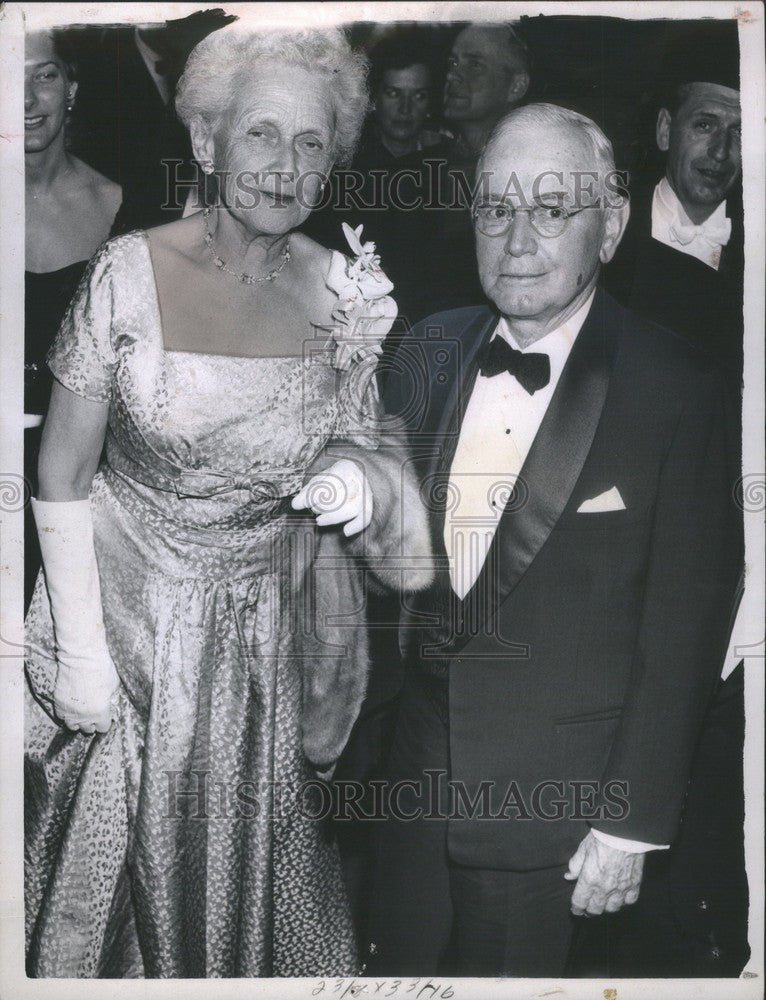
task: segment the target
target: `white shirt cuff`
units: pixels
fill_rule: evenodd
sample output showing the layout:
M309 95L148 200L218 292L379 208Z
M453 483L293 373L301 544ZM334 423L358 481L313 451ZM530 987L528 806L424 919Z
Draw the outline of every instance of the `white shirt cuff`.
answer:
M757 608L751 607L750 592L755 588L745 589L739 605L729 642L721 674L721 680L725 681L745 655L753 655L760 643L749 634L755 631L753 626L747 627L752 622L757 622L759 618Z
M658 845L631 840L604 833L598 830L591 828L591 832L596 839L604 843L608 846L621 850L628 853L642 853L654 850L668 850L670 845Z

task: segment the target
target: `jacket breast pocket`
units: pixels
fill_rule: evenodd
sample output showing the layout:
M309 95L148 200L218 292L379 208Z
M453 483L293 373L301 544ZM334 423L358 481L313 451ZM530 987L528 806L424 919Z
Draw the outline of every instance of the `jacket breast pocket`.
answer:
M556 526L556 530L567 531L601 531L621 528L644 523L651 517L651 507L639 507L638 508L598 512L594 513L574 512L562 516Z
M561 727L584 725L594 723L607 722L619 718L622 712L621 706L617 706L596 710L591 712L559 717L554 720L554 726Z

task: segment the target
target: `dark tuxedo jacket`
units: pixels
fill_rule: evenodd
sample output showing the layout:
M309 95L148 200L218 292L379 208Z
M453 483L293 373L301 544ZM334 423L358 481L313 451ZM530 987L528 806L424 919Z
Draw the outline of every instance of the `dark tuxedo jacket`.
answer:
M681 827L671 853L647 859L640 903L610 939L610 975L738 976L748 959L747 928L748 893L744 854L743 748L745 721L743 671L741 664L717 690L704 721L692 765ZM674 330L718 360L727 378L731 401L729 451L734 461L741 452L741 390L743 351L743 234L741 197L734 191L726 208L732 219L732 234L717 271L651 237L652 186L635 193L626 237L605 276L609 287L620 300L641 315ZM742 531L742 513L737 526Z
M81 143L83 159L123 186L123 204L118 217L119 231L160 225L180 217L189 187L178 188L178 200L167 199L167 169L162 161L182 160L183 164L177 168L179 179L192 179L191 148L188 133L177 117L172 103L166 107L136 45L134 27L105 28L93 57L83 62L78 100L82 120L88 123L88 130ZM169 78L172 90L178 77L174 74Z
M654 844L670 843L676 835L693 748L724 652L741 556L725 435L726 399L720 374L703 355L667 331L637 318L600 289L572 350L548 410L502 516L485 567L464 602L451 596L442 534L449 471L463 412L475 381L477 352L498 321L489 307L472 307L439 314L416 326L400 348L387 381L385 407L407 420L413 457L430 510L435 552L442 562L435 585L409 605L401 634L408 669L449 675L450 776L480 808L449 823L449 850L454 861L475 867L526 870L565 863L589 827ZM578 514L581 503L618 488L626 509Z
M614 260L605 271L605 285L618 301L641 316L676 332L710 355L739 388L742 374L744 241L741 199L735 191L729 199L728 212L732 219L732 232L729 242L722 250L720 264L717 271L691 256L652 238L651 206L654 187L641 186L631 199L631 215L625 237Z

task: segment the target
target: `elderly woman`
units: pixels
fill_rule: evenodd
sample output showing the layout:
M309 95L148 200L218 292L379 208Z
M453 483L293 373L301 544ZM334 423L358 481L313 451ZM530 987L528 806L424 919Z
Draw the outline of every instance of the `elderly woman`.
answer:
M93 259L48 358L55 382L41 450L39 496L32 502L42 542L45 580L39 579L28 618L27 849L28 973L33 976L249 977L354 973L357 959L337 853L325 830L323 783L344 745L364 694L366 654L363 610L367 571L389 585L425 586L431 577L425 518L398 446L381 432L374 373L381 341L396 311L372 246L348 229L354 259L329 252L298 232L334 162L350 157L366 107L364 60L350 50L341 32L252 33L232 25L199 43L179 84L177 103L200 163L219 178L220 200L214 208L154 230L129 233L106 244Z

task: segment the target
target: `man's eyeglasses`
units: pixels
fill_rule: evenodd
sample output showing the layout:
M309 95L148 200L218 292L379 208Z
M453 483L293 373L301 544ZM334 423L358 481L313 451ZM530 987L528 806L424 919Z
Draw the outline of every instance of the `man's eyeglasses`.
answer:
M485 235L492 237L505 235L509 231L518 212L528 213L531 226L542 238L554 238L562 235L572 217L589 208L600 207L598 203L587 205L577 209L567 209L562 206L538 204L531 208L515 208L501 202L483 202L475 206L472 213L477 229Z

